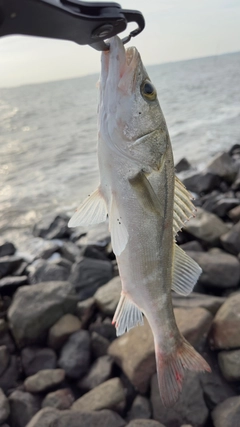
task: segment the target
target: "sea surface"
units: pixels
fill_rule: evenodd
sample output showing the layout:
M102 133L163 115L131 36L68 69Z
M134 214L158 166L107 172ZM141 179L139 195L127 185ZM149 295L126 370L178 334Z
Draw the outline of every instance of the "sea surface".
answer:
M98 92L96 85L98 78L97 74L84 77L47 83L0 89L0 234L11 239L30 233L33 225L45 214L51 212L63 212L72 213L79 203L92 191L96 188L98 181L98 171L96 151L97 135L97 114ZM200 168L217 152L227 150L235 143L240 143L240 53L236 53L146 67L157 90L160 103L166 119L172 142L175 162L185 157L195 166Z

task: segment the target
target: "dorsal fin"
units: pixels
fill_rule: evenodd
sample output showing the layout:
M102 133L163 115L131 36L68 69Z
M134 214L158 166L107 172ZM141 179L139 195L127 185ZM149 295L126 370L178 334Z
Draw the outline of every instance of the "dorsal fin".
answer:
M173 237L175 237L178 232L190 218L194 216L196 209L191 200L193 199L192 197L184 185L176 175L175 177L174 200L173 224Z

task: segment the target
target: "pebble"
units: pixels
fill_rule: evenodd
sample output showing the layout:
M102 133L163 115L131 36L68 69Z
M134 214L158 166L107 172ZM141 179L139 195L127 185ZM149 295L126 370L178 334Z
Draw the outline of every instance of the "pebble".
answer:
M16 390L9 396L10 410L10 418L12 427L25 427L35 414L40 410L41 406L40 404L41 400L38 396L34 396L30 393L20 390Z
M24 382L24 386L26 391L34 393L37 393L45 391L51 388L60 384L64 381L65 377L65 371L62 369L46 369L40 371L33 375L27 378Z
M65 388L58 390L48 393L42 402L42 408L47 407L52 407L57 409L64 410L69 409L73 403L75 399L73 394L70 388Z
M134 400L132 404L131 408L127 415L127 420L130 421L136 419L136 420L145 419L150 419L151 417L151 409L149 400L145 397L140 395L137 395Z
M217 406L213 411L211 415L213 421L214 427L234 427L239 425L240 415L240 396L235 396L237 397L232 397L226 400Z
M94 295L94 299L98 308L103 314L113 316L120 298L121 292L121 280L119 276L118 276L116 277L115 277L110 281L106 284L100 287Z
M46 369L56 369L57 358L56 353L52 349L48 348L43 348L37 347L31 346L33 347L25 347L21 352L21 359L23 370L26 376L31 376L37 373L38 371Z
M223 247L226 251L232 254L237 255L240 253L240 221L238 221L227 233L222 235L220 239Z
M218 360L219 366L224 377L227 381L239 381L240 379L240 350L235 350L231 351L222 351L218 353Z
M90 364L90 339L89 332L84 330L80 330L72 334L61 350L60 355L58 362L59 367L65 370L67 376L71 378L79 379L84 376L87 372L89 368Z
M81 323L77 317L71 314L67 314L62 317L49 329L48 338L48 346L56 350L58 350L62 347L69 337L72 334L77 331L81 328Z
M119 378L113 378L96 387L92 390L85 394L73 403L72 410L79 411L94 411L102 409L113 409L120 403L125 402L125 391L121 381Z
M240 328L240 293L235 293L227 298L226 302L221 306L216 315L213 321L209 340L211 348L216 349L224 350L233 349L240 347L240 336L239 332Z
M4 423L4 421L6 421L10 413L9 401L8 399L5 395L2 389L0 387L0 424Z
M78 294L79 300L83 300L93 296L97 289L112 279L113 275L113 270L112 265L110 261L103 261L103 260L87 258L86 257L73 264L69 280L74 286Z
M201 208L198 208L196 217L188 221L184 228L187 232L195 237L200 239L208 243L214 244L219 241L220 236L221 236L229 231L228 226L219 218L216 215L206 211Z
M106 355L105 356L99 357L92 365L89 371L86 376L85 376L79 381L78 386L80 388L88 391L99 385L109 379L111 375L113 366L113 360L110 356Z
M67 282L46 282L31 286L24 286L18 289L15 294L12 303L8 312L8 317L11 329L16 342L20 347L39 342L46 335L49 328L64 314L74 312L77 302L73 286Z
M110 345L110 341L106 338L96 332L93 332L91 336L91 349L94 357L97 358L103 356L107 354L109 345Z

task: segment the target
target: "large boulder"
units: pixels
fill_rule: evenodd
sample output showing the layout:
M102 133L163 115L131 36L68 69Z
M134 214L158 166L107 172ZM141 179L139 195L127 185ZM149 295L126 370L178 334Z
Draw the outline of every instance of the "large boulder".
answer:
M215 427L230 427L237 426L239 425L240 415L240 396L236 396L228 399L223 402L216 407L211 414L214 426Z
M48 330L57 320L65 314L74 312L77 302L75 291L72 285L67 282L46 282L31 286L24 286L18 289L15 294L11 305L8 312L8 317L11 329L16 342L20 347L38 342L45 337Z
M153 376L151 383L151 400L153 412L153 418L158 421L162 422L164 425L174 427L180 426L183 424L189 424L195 427L203 427L207 420L209 412L205 402L202 388L200 382L200 378L201 374L193 372L187 371L185 375L185 379L183 385L183 389L179 399L175 405L169 411L169 408L165 408L160 398L157 379L156 375ZM206 373L201 375L207 375Z
M219 218L214 214L208 212L201 208L198 208L196 217L189 220L184 228L187 232L195 237L200 239L208 243L213 244L218 243L220 236L221 236L229 231L228 226Z
M210 286L220 288L230 288L237 287L240 282L240 264L238 260L235 256L225 253L221 251L198 252L192 251L187 254L196 261L202 269L202 273L199 278L199 283L205 286Z
M210 334L210 344L212 348L217 349L234 349L240 347L240 335L239 331L240 327L240 293L234 293L225 302L218 311L214 319L212 324L212 328Z
M85 394L73 403L72 410L77 411L93 411L103 409L113 409L117 407L120 403L125 402L125 391L122 383L119 378L113 378L96 387L92 390Z
M58 366L65 370L67 376L71 378L75 378L77 379L83 377L87 373L90 363L90 337L88 331L83 330L79 330L71 335L68 340L62 348L60 353L60 357L58 361Z

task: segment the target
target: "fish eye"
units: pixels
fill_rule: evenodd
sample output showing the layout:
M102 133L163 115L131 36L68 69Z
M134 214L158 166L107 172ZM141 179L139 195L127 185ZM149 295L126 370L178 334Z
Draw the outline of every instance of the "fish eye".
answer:
M157 93L155 88L151 82L147 80L146 80L142 83L141 88L141 93L144 99L151 101L155 100L157 96Z

